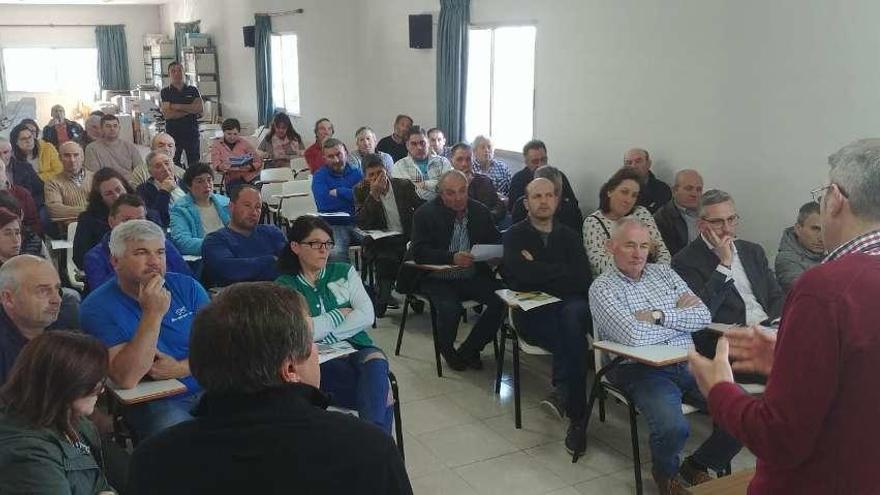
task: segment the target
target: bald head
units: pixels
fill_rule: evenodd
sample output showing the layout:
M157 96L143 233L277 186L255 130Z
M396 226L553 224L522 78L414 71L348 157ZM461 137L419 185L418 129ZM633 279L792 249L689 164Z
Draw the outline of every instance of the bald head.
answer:
M703 190L703 178L696 170L688 169L684 169L676 173L673 186L673 197L676 204L681 207L693 210L697 210Z
M528 213L530 220L534 223L544 223L552 220L558 205L558 198L556 186L553 182L545 178L538 177L531 181L526 188L526 196L524 204Z
M28 339L43 331L57 319L61 303L61 285L59 275L50 261L31 255L19 255L10 259L0 267L0 301L4 310L16 326Z
M624 158L624 166L635 170L643 179L647 178L651 167L651 162L649 154L647 150L640 148L632 148L625 153Z
M64 173L71 177L80 174L82 170L83 160L84 155L81 146L74 141L68 141L62 144L61 144L58 150L64 169Z

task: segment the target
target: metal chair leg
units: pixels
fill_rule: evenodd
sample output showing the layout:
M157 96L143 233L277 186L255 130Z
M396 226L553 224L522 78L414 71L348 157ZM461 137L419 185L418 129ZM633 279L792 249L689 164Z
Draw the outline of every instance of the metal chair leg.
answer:
M637 412L635 407L630 401L629 405L629 409L631 432L632 449L633 453L634 469L634 474L636 486L636 495L642 495L643 491L639 448L637 424Z
M520 394L520 371L519 348L517 336L515 334L511 336L512 341L513 361L514 389L515 424L515 429L521 429L521 417Z
M437 376L442 378L442 372L441 355L438 342L437 313L429 298L428 302L431 319L433 341L437 372Z
M500 339L498 343L498 350L496 356L496 370L495 393L499 395L502 381L505 354L505 346L507 338L507 332L506 325L502 325Z
M600 393L599 400L599 420L604 423L606 418L605 402L607 397L604 387Z
M406 294L404 301L403 306L403 312L401 320L399 327L399 331L396 344L395 351L395 355L398 356L400 355L400 350L402 343L403 335L405 327L409 309L412 302L411 299L412 296Z
M398 383L395 375L389 370L388 376L391 387L394 404L393 404L395 428L395 434L397 446L402 460L405 460L404 445L401 410L400 404Z

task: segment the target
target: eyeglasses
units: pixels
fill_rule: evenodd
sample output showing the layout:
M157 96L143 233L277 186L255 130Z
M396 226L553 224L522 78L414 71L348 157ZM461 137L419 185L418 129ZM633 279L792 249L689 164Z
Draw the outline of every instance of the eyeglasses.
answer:
M326 249L327 250L331 250L335 247L335 242L331 241L324 242L315 241L303 242L299 244L305 245L314 250Z
M740 220L739 215L734 215L727 218L709 218L703 217L703 220L713 227L716 228L721 228L726 224L732 227L737 226Z
M844 189L838 184L834 183L830 183L830 184L817 188L811 191L810 192L813 200L821 205L822 204L822 200L827 190L829 190L832 186L836 186L838 190L843 197L848 199L848 195Z

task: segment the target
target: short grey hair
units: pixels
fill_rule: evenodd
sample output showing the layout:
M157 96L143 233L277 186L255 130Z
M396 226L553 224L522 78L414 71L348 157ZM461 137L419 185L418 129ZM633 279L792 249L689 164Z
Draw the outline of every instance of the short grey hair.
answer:
M492 138L484 135L479 135L474 138L472 145L475 148L484 143L492 145Z
M25 275L37 264L47 263L51 265L51 262L43 258L34 255L26 254L21 254L11 258L0 266L0 291L10 291L15 293L21 285L21 279L20 275Z
M147 168L151 167L153 161L156 157L160 156L170 158L166 153L161 151L156 150L152 150L145 156L144 162Z
M375 133L371 128L367 126L363 126L358 129L355 134L355 138L358 139L362 135L365 133L369 133L373 135L374 139L376 138L376 134Z
M468 181L467 176L463 173L457 170L453 169L443 173L439 178L437 184L437 191L439 192L442 188L446 181L451 177L460 177L467 185Z
M649 230L649 228L646 224L636 217L632 216L625 216L616 221L613 226L612 238L616 236L617 233L628 227L637 227L642 229Z
M543 178L551 181L555 187L555 192L557 196L560 196L563 184L563 173L557 168L550 165L544 165L537 168L534 173L534 178Z
M711 189L704 192L700 199L698 210L698 216L702 217L704 213L704 209L709 206L726 202L731 202L735 207L735 202L730 194L722 190L716 189Z
M869 138L855 141L845 146L830 156L828 160L831 170L829 175L831 182L837 185L847 197L854 215L862 219L873 221L880 221L880 138Z
M100 115L91 115L86 119L85 123L87 124L92 123L92 124L97 123L95 122L100 123L101 117Z
M119 258L125 254L127 243L135 241L140 241L161 240L164 244L165 238L165 234L159 226L149 220L133 219L116 226L111 232L109 243L109 250L112 256Z
M674 176L673 187L677 187L682 177L683 176L689 174L693 174L700 178L700 182L703 182L703 178L701 174L697 171L693 169L683 169L676 172Z

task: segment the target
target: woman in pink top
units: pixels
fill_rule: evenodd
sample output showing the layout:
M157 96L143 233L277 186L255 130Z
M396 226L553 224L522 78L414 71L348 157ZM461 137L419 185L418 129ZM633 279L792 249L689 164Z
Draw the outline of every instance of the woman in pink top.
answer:
M295 130L288 116L284 113L278 113L274 117L268 133L257 149L262 153L266 163L266 168L290 167L290 158L303 155L304 145L301 137Z
M214 140L211 153L213 168L218 172L225 174L224 179L226 190L238 184L245 183L255 183L259 177L263 164L262 158L258 156L253 146L245 139L240 136L240 122L236 119L227 119L222 123L223 137Z

